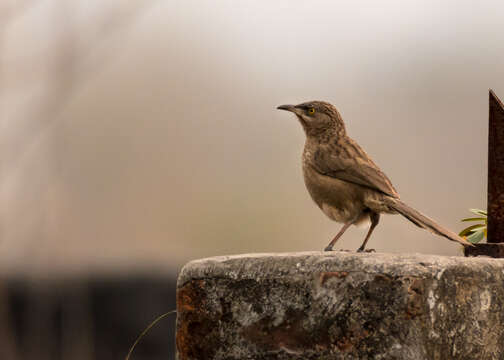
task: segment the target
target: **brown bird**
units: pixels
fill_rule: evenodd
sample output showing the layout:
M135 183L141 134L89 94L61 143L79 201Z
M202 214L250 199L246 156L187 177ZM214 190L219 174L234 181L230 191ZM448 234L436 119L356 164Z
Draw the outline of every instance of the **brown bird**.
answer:
M327 102L317 101L312 101L296 105L281 105L276 108L293 112L299 120L306 134L306 140L302 158L302 165L305 184L312 198L319 207L330 219L344 224L338 233L326 247L324 251L331 251L335 243L351 225L370 220L370 228L362 244L357 251L363 251L374 229L378 224L381 213L395 214L399 213L418 226L450 240L458 242L466 246L471 246L470 243L453 232L444 228L428 217L401 201L399 195L388 178L378 167L361 147L347 135L343 120L336 108Z

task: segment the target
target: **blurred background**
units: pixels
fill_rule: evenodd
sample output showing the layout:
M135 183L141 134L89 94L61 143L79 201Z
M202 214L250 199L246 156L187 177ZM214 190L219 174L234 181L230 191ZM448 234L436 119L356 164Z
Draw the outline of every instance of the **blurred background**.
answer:
M174 308L176 276L182 265L192 259L224 254L321 250L339 229L312 202L303 184L300 159L305 134L293 115L275 110L276 105L319 99L336 104L345 119L350 136L359 142L392 180L403 200L457 232L463 227L459 220L470 215L467 208L486 208L488 88L504 99L503 2L435 1L238 1L0 0L0 278L0 359L121 359L137 336L155 317ZM460 246L419 229L399 216L384 216L369 245L379 251L461 255ZM134 359L173 359L173 317L152 330L137 348ZM338 244L340 248L357 249L368 229L352 228Z

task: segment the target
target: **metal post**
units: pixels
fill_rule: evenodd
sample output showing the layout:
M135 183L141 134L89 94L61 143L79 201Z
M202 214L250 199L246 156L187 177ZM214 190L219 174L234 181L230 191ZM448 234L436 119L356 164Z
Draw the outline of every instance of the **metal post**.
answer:
M489 123L488 166L488 238L487 242L492 243L498 243L504 241L504 107L502 103L492 90L490 90L489 105Z
M466 247L464 252L466 256L470 256L483 255L500 258L504 257L504 156L504 105L495 94L492 90L489 90L489 130L488 153L488 189L487 214L488 218L487 239L487 243L478 244L473 248Z

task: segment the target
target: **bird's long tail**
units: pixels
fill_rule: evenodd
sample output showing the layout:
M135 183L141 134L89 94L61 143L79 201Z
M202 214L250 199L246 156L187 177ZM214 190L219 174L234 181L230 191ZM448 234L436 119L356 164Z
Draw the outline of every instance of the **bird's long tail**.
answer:
M419 227L423 228L430 231L435 234L442 236L452 241L458 242L465 246L473 246L470 242L459 236L453 232L441 226L431 219L398 199L392 198L387 198L387 205L399 213Z

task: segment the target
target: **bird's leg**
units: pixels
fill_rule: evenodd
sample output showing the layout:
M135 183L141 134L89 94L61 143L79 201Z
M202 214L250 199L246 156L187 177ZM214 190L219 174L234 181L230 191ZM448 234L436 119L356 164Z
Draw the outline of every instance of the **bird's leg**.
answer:
M370 216L371 224L367 234L364 241L360 247L358 248L357 252L363 252L372 232L373 232L374 228L378 225L380 216L379 213L371 212L369 216Z
M338 233L329 244L325 247L324 251L332 251L334 245L337 241L343 234L348 228L348 227L354 223L354 220L353 220L344 224L340 231Z

